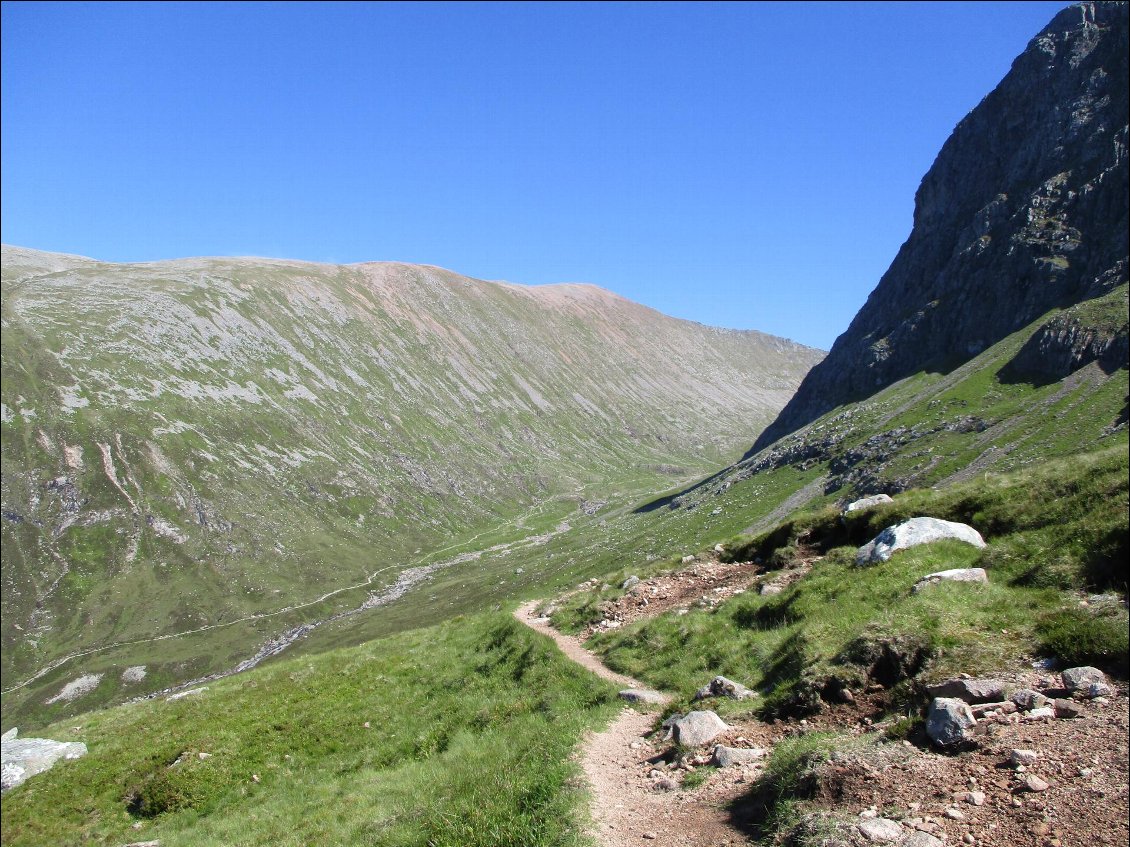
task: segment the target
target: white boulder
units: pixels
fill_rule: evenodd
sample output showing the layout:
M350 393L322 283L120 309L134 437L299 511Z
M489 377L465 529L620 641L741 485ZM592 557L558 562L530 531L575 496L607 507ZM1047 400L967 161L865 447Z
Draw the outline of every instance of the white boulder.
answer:
M917 517L885 529L870 542L857 550L856 561L857 565L867 565L887 561L897 551L924 544L947 539L959 540L983 549L986 545L980 534L973 528L965 524L928 517Z

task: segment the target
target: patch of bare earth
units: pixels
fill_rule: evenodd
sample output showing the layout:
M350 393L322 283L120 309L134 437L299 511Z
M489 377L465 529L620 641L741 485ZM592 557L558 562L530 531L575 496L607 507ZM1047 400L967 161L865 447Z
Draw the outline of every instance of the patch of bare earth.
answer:
M816 557L804 560L792 568L766 576L762 567L750 562L723 563L712 557L701 560L696 559L680 570L643 579L619 598L606 600L601 606L602 618L586 626L581 635L582 641L594 634L623 626L641 619L654 617L671 610L688 610L693 607L713 608L731 597L749 590L760 590L766 593L777 593L807 573ZM599 583L594 579L580 586L580 591L590 588Z
M987 847L1069 847L1073 845L1124 845L1130 841L1128 790L1128 738L1130 705L1123 685L1113 697L1082 702L1082 715L1076 718L1026 720L1015 714L979 721L973 748L949 755L905 744L905 756L841 755L818 770L816 801L838 817L875 813L901 821L907 831L924 831L949 843ZM1009 762L1014 749L1034 751L1035 762L1019 769Z

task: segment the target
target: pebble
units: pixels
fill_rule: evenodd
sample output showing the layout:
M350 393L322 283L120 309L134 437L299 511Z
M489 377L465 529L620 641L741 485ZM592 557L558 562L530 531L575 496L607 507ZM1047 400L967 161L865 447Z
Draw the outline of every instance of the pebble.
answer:
M971 791L966 794L965 797L966 802L975 806L981 806L984 804L986 796L984 792L980 791Z
M1023 786L1029 791L1036 793L1045 791L1050 787L1048 783L1036 775L1028 774L1023 779Z
M658 836L652 832L647 832L642 835L642 839L649 840L655 840Z
M1035 763L1038 758L1037 752L1033 750L1023 749L1012 749L1009 760L1013 766L1030 765Z
M966 833L963 837L963 842L966 844L972 845L976 843L976 838L970 833Z
M949 807L944 810L945 816L953 820L960 821L965 819L965 814L955 807Z

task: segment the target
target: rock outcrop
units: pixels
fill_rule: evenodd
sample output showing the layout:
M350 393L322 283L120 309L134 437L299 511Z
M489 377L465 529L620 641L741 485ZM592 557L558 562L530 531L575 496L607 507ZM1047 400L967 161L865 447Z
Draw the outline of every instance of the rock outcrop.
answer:
M941 540L951 539L961 541L983 549L986 545L978 532L968 525L929 517L917 517L885 529L871 541L857 550L856 561L857 565L868 565L887 561L897 551Z
M69 760L79 758L87 753L86 744L79 742L63 742L41 738L18 738L18 730L12 729L5 733L0 743L0 790L5 792L21 784L32 776L50 769L60 760Z
M923 180L916 195L913 230L883 278L825 360L808 374L796 395L754 445L749 456L839 405L864 398L900 379L926 369L949 370L1050 311L1106 295L1127 281L1128 6L1119 2L1087 2L1064 9L1029 44L997 88L959 123ZM1043 339L1035 341L1037 358L1099 359L1126 366L1125 344L1115 332L1104 339L1065 327L1049 326Z

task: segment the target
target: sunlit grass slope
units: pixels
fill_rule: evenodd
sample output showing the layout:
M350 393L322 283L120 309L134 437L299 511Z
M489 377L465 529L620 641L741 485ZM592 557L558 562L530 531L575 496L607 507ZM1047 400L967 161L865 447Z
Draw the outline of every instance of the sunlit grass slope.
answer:
M209 686L207 690L173 702L149 701L91 713L44 730L48 736L84 741L90 749L86 758L61 764L4 796L3 838L5 845L112 844L159 839L162 846L325 845L568 845L577 843L582 811L569 754L584 729L600 723L614 711L614 689L568 661L546 638L533 634L504 613L468 618L308 659L293 659Z

